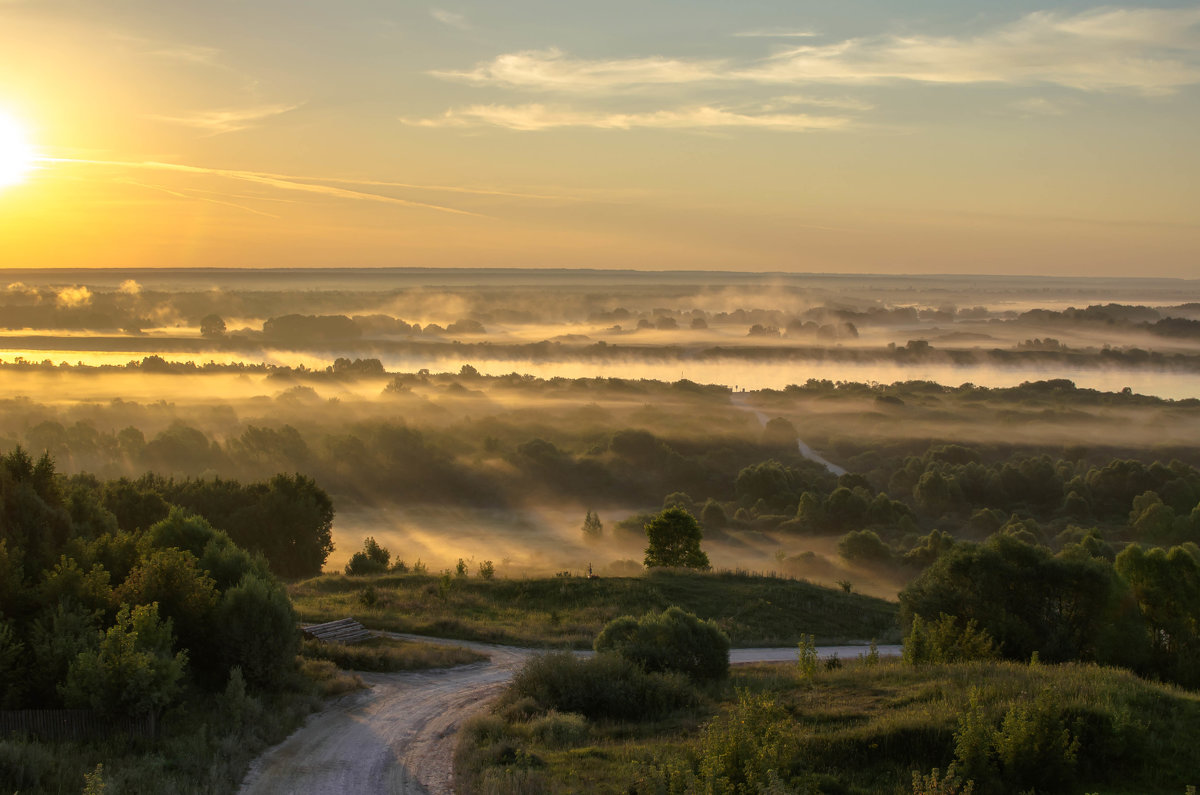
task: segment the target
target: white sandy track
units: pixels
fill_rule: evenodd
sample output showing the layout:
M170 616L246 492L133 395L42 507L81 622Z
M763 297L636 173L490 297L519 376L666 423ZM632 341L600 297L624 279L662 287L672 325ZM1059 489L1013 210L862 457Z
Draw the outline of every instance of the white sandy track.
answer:
M488 662L426 672L360 675L371 689L343 696L308 718L301 728L255 761L240 786L242 795L282 795L289 792L310 795L381 795L388 793L447 795L453 791L452 764L458 726L500 693L503 685L536 650L386 633L393 637L462 646L490 655ZM731 663L796 660L795 647L771 649L739 649L731 651ZM866 650L863 646L819 647L819 656L852 659ZM899 654L899 647L880 647L881 654Z

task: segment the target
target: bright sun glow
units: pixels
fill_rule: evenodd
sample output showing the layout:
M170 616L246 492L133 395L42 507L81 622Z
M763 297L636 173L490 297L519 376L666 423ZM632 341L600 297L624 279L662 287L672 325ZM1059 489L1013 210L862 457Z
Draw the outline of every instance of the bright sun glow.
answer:
M0 189L23 181L33 166L34 150L28 140L24 129L16 120L0 111Z

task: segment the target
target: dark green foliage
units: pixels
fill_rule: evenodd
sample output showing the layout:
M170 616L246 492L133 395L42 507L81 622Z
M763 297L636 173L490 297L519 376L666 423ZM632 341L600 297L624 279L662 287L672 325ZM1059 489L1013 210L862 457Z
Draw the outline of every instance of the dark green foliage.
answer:
M114 514L121 529L128 531L143 531L168 516L171 507L157 491L139 486L125 478L105 484L103 488L103 501L106 508Z
M568 653L552 653L533 658L518 672L504 698L506 703L524 698L532 699L539 710L577 713L594 720L652 719L662 717L694 704L696 697L687 678L680 674L647 673L636 663L617 654L601 653L585 660Z
M597 652L613 652L633 661L649 672L677 671L699 681L722 679L728 674L730 641L712 620L704 621L678 607L673 606L659 614L649 613L638 619L626 616L611 621L596 638L594 647Z
M156 603L132 608L123 607L112 626L106 631L96 650L81 652L72 663L62 688L63 697L68 706L88 707L110 714L137 714L162 708L173 699L182 678L188 654L182 651L172 655L173 641L170 619L160 620Z
M706 570L710 568L708 557L700 548L702 530L692 515L681 508L671 507L661 512L646 524L645 530L648 541L644 563L648 567L679 567Z
M700 519L704 527L717 530L725 528L728 523L728 518L724 509L720 503L714 500L710 499L703 506L701 512Z
M208 668L209 657L201 651L211 644L213 611L219 598L213 580L199 568L197 558L188 551L171 547L151 551L130 573L126 579L114 592L114 598L120 602L132 605L145 605L156 604L159 614L172 622L181 648L193 650L192 661L201 668Z
M190 552L193 556L200 558L209 542L214 536L215 532L211 524L203 518L176 507L170 509L168 516L150 526L144 537L144 544L159 549L172 547Z
M1110 566L1095 558L1054 558L1045 548L1033 546L1007 535L997 534L985 545L958 543L915 579L900 595L902 623L909 625L914 615L935 616L946 614L962 622L973 620L995 640L1005 658L1027 660L1035 650L1046 661L1084 659L1131 665L1142 646L1139 621Z
M986 631L980 630L974 620L961 622L953 616L942 614L935 620L927 621L918 614L913 616L903 647L903 657L905 661L914 664L942 664L994 659L999 656L995 644Z
M366 537L363 543L363 549L353 555L345 568L345 574L360 576L365 575L380 574L387 571L391 557L390 553L387 549L380 547L373 537Z
M1178 546L1167 550L1156 548L1147 551L1136 545L1130 545L1116 557L1115 569L1127 584L1145 622L1144 634L1138 639L1150 649L1150 669L1164 677L1194 687L1200 683L1200 629L1197 625L1197 617L1200 613L1200 564L1190 550Z
M737 702L726 712L715 717L704 726L699 741L699 761L695 784L699 791L740 795L756 795L760 793L797 791L786 785L794 784L803 763L800 757L800 746L789 715L767 694L740 690L737 695Z
M34 704L55 705L60 703L59 685L66 680L69 669L80 653L96 651L100 636L101 616L78 605L60 603L45 608L32 623L27 634L29 659L26 675L19 694L13 693L14 699Z
M244 576L239 584L225 591L216 609L217 625L223 629L215 639L216 653L220 661L220 670L227 672L239 666L248 684L265 689L278 689L293 663L299 641L296 617L284 587L272 579L263 579L251 573Z
M584 538L588 540L596 540L602 537L603 533L603 529L602 524L598 516L595 512L588 510L585 515L585 519L581 528Z
M0 624L3 628L0 702L6 708L54 708L67 704L128 713L163 708L181 693L224 686L232 667L240 667L253 688L278 688L291 680L296 642L295 619L287 594L260 556L251 555L201 516L162 501L155 488L176 485L150 477L136 483L125 481L105 484L85 474L56 482L49 459L34 463L19 449L0 460L0 500L8 513L30 508L63 521L65 530L28 537L19 522L0 525L6 532L0 540ZM109 500L127 516L160 517L141 530L124 530L105 506ZM243 493L240 484L213 484L229 495ZM40 554L32 559L20 541L31 542Z
M148 476L138 481L139 488L156 492L164 499L206 519L212 526L226 531L235 543L253 552L263 552L274 572L283 577L297 577L318 573L332 548L331 529L334 512L329 496L312 480L302 475L278 474L266 482L246 485L224 479L168 480Z
M885 563L891 560L893 556L893 550L872 530L857 530L848 533L840 539L838 546L839 554L848 560L858 562L878 564Z
M953 548L956 542L952 536L939 530L933 530L926 536L918 540L903 556L904 562L918 569L924 569L937 560L940 556Z
M1044 690L1031 700L1027 696L1011 704L997 726L989 720L977 692L972 693L969 707L960 718L955 740L957 770L963 777L975 781L979 794L1031 791L1062 792L1074 782L1081 742L1067 726L1062 703L1053 691Z

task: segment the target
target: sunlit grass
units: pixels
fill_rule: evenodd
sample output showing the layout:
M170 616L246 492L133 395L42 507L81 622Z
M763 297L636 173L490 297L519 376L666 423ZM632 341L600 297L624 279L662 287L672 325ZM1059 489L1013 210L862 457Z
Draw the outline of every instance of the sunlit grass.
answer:
M637 723L590 723L572 732L579 739L567 748L531 730L538 716L491 716L485 737L467 728L458 759L459 773L478 781L518 780L523 767L537 774L542 792L647 793L662 791L664 770L696 765L702 727L710 717L731 707L739 690L766 694L784 709L797 744L795 768L822 781L822 791L861 793L911 793L912 770L944 769L955 757L954 734L975 690L987 718L996 725L1013 704L1031 701L1043 692L1055 693L1067 726L1080 740L1076 791L1122 795L1182 792L1200 776L1200 694L1140 679L1126 671L1081 664L1051 666L1001 662L914 667L896 660L869 665L849 660L841 669L820 671L812 680L801 679L792 665L769 664L736 667L717 701L703 700L696 713ZM506 762L489 761L487 749L510 747ZM523 790L500 787L498 793Z
M426 575L387 575L370 578L327 575L293 584L289 590L303 621L319 622L352 616L372 628L445 637L544 647L589 648L602 626L620 615L639 615L677 605L703 618L713 618L737 646L789 646L808 633L823 643L899 639L895 603L817 586L799 580L734 573L709 573L661 571L638 577L585 578L567 577L516 579L443 578ZM375 590L377 601L368 608L358 598L369 583Z

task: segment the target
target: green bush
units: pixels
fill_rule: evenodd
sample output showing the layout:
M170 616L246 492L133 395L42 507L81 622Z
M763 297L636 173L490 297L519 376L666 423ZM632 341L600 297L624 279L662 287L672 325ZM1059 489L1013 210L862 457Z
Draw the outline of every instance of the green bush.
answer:
M977 691L972 691L969 708L959 718L959 728L955 735L956 763L964 776L970 776L984 792L1012 792L1030 790L1061 790L1073 782L1081 741L1067 728L1062 705L1053 691L1043 691L1032 701L1024 699L1011 704L997 726L988 719Z
M638 619L628 616L619 617L607 624L596 639L594 647L597 652L613 652L633 661L650 673L677 671L698 681L722 679L728 674L730 640L713 621L703 621L694 615L674 606L659 614L649 613Z
M780 785L793 783L800 771L795 769L800 756L800 747L790 718L768 693L752 694L747 691L739 691L737 704L729 711L715 718L704 727L700 742L699 782L700 791L733 795L754 795L765 791L786 790Z
M366 537L364 541L362 550L354 554L345 568L345 574L353 576L360 576L387 573L391 556L388 550L379 546L373 537Z
M217 618L222 630L215 645L220 658L221 670L227 672L239 665L246 681L254 687L277 690L285 673L293 668L300 637L295 613L284 587L274 579L261 579L253 574L246 574L240 584L224 592L217 609Z
M911 664L939 664L994 659L998 656L998 650L987 632L979 629L974 619L967 621L961 627L955 617L942 613L934 623L927 621L919 615L914 615L907 635L904 640L903 659Z
M518 672L506 694L505 702L513 702L528 697L534 701L540 710L577 713L593 720L641 720L662 717L695 704L696 695L685 676L675 673L648 673L636 663L617 654L600 653L591 658L581 659L569 653L551 653L533 658Z

